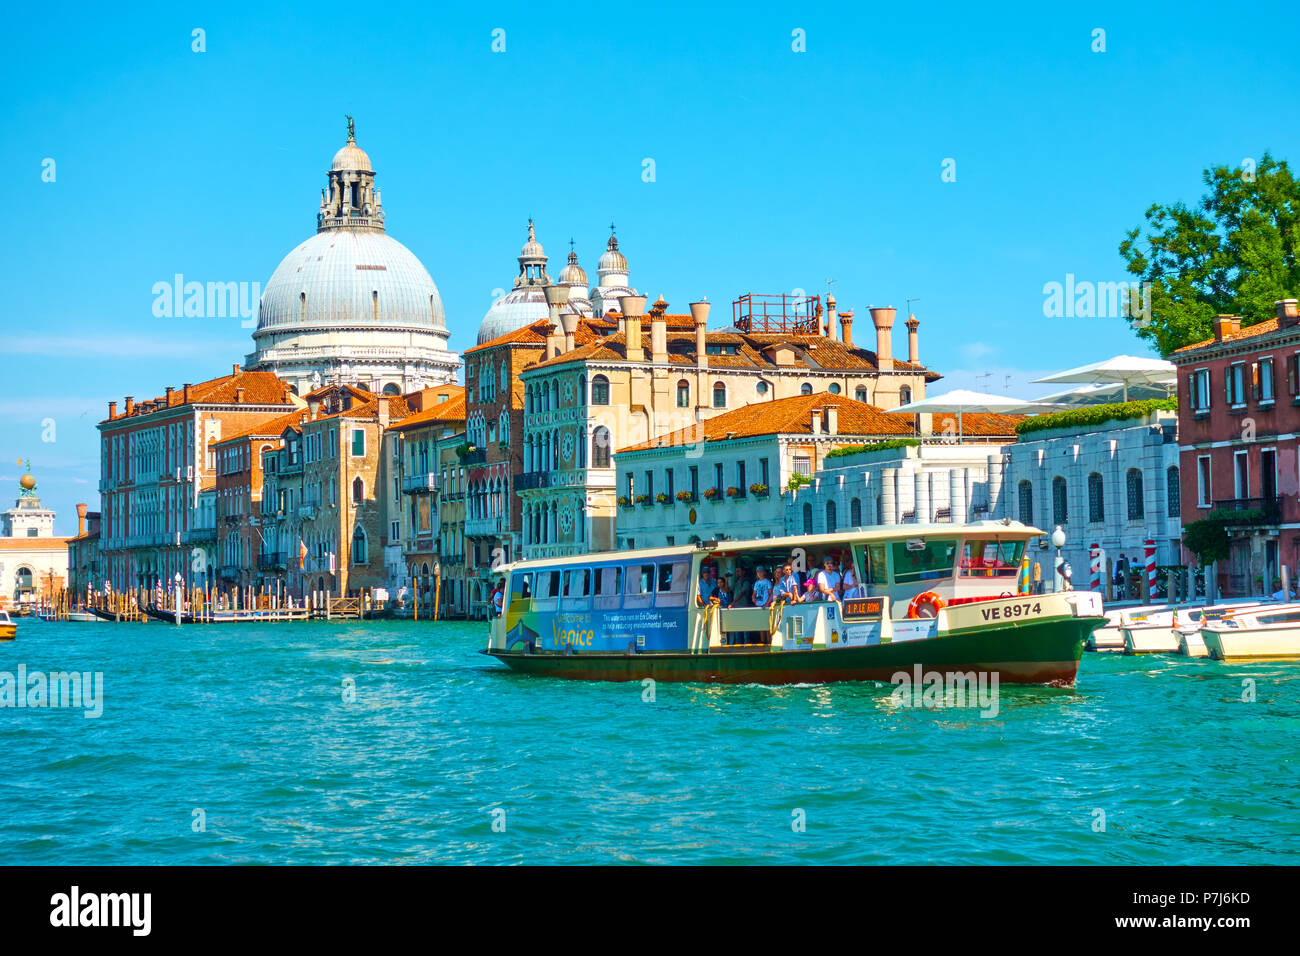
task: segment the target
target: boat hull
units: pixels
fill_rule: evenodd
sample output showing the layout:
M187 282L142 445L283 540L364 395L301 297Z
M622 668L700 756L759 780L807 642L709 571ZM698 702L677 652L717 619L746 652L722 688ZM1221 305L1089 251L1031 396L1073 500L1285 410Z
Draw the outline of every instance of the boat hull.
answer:
M0 641L13 641L16 637L16 624L0 624Z
M1105 620L1098 617L1074 617L984 629L924 639L863 646L792 650L715 648L709 653L662 652L633 654L590 653L530 653L489 648L484 652L517 671L544 676L584 680L633 681L648 678L670 682L786 684L855 681L889 682L899 672L911 673L918 664L925 671L997 673L1001 683L1073 686L1085 638Z
M1202 629L1200 633L1210 659L1228 662L1247 661L1291 661L1300 660L1300 628L1292 627L1224 629Z

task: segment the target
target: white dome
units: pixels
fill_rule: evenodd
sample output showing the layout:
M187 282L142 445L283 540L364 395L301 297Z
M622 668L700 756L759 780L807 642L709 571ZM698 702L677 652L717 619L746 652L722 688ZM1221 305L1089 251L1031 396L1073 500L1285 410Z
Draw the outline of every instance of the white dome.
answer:
M347 170L373 172L368 154L350 141L336 153L332 161L332 170L337 171Z
M436 285L420 261L404 245L379 231L327 230L310 237L286 256L267 283L261 301L255 338L263 331L314 328L386 328L446 331L444 310Z
M540 319L549 317L549 311L542 286L524 286L513 290L493 303L481 323L476 344L481 344L531 324Z

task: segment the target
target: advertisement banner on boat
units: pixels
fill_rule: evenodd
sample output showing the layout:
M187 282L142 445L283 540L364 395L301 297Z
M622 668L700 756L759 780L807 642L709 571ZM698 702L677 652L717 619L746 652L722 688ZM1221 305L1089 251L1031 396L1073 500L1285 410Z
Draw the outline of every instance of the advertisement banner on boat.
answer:
M512 602L507 612L507 640L511 643L518 641L532 643L537 650L562 651L571 648L574 652L591 651L622 652L633 646L638 650L685 650L688 639L685 607L667 608L561 610L547 611L536 609L530 600L524 599Z

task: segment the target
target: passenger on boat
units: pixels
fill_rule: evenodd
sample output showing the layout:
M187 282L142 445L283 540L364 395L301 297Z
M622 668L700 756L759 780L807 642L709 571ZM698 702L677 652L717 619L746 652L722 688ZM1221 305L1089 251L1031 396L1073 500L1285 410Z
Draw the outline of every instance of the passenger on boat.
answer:
M841 582L841 600L860 597L865 596L862 588L857 582L852 564L850 563L844 567Z
M783 599L789 603L801 603L801 587L798 579L795 575L791 563L787 562L784 566L781 580L777 584L777 597Z
M504 580L498 580L492 591L491 597L491 601L494 617L498 617L502 616L504 595Z
M823 562L823 568L815 577L818 600L835 601L839 599L841 591L842 577L837 568L837 562L833 557L827 556Z
M752 601L754 607L768 607L771 603L773 592L773 584L770 579L766 568L761 566L756 569L756 579L752 587Z
M701 570L699 585L699 591L697 597L698 603L702 606L707 605L714 596L718 585L718 568L714 565L706 565Z
M724 577L721 577L714 593L714 599L724 608L731 608L733 605L733 594L728 579Z

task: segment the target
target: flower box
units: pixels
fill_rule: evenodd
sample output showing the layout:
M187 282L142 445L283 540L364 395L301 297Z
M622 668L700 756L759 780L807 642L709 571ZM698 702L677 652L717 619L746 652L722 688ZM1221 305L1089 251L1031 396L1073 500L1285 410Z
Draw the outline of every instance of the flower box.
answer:
M651 502L649 495L641 494L636 496L635 500L637 504L645 505L649 505Z
M743 493L740 488L734 486L728 487L726 492L727 496L733 499L743 497Z
M767 498L769 494L769 486L765 484L756 482L749 486L749 491L757 497Z
M721 500L720 493L716 487L707 488L703 493L705 498L711 501L716 501Z
M686 503L693 502L695 499L691 492L687 491L678 491L676 495L677 500Z
M663 493L658 493L655 499L658 503L666 505L671 503L671 500L667 494Z

